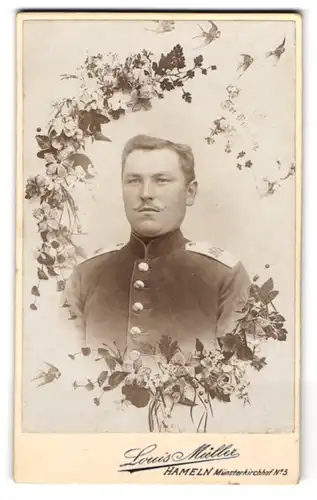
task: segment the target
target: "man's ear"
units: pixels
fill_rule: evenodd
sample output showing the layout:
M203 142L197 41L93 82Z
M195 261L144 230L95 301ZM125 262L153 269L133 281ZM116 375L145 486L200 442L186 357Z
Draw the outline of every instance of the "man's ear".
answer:
M186 205L188 206L192 206L194 203L197 193L198 188L198 184L196 180L192 180L187 187L187 192Z

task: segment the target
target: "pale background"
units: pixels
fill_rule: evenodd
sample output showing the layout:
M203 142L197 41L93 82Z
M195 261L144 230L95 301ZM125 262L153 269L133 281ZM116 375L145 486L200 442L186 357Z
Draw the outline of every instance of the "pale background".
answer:
M80 204L83 229L89 233L78 241L88 252L127 239L129 229L124 218L120 193L120 153L125 140L138 133L147 133L190 144L194 150L200 187L197 203L189 212L184 227L185 236L198 240L206 240L223 247L241 258L251 275L259 273L262 281L271 275L280 294L276 301L277 307L286 318L289 337L286 343L271 342L263 347L263 355L267 355L268 365L261 373L252 372L250 394L252 405L244 408L237 402L215 405L215 415L210 432L290 432L293 426L294 331L295 235L294 211L295 191L294 178L288 179L272 197L260 198L249 170L236 170L235 156L225 153L222 140L209 147L204 140L213 121L221 114L220 102L226 98L225 86L237 83L242 90L236 104L247 117L252 131L261 147L251 158L258 176L276 176L276 158L286 166L295 159L295 78L294 25L290 22L217 22L222 34L220 39L203 49L193 50L201 41L191 39L199 32L194 22L177 22L175 31L160 35L145 31L143 27L153 27L149 22L29 22L25 26L24 65L24 176L39 174L44 167L43 161L36 158L35 130L39 126L44 126L49 116L51 101L57 98L76 95L74 82L60 81L59 74L74 71L83 61L86 49L91 54L112 51L125 56L146 47L156 53L167 52L178 43L183 45L188 61L201 52L204 56L205 65L217 64L218 70L197 78L187 85L193 96L192 104L185 103L177 89L154 103L151 112L130 115L105 127L106 134L111 137L112 143L95 144L87 151L99 171L90 191L78 189L75 195ZM115 430L113 423L119 421L118 417L130 420L132 430L147 431L147 410L130 410L124 415L105 406L106 398L98 409L91 403L92 393L74 392L70 384L84 368L89 377L94 368L71 362L67 357L73 346L73 332L59 311L59 297L52 282L41 287L42 293L39 310L35 313L29 310L30 288L35 283L36 269L33 253L38 243L32 211L35 206L26 201L24 212L24 320L23 343L23 430L31 432L87 432ZM64 374L57 383L37 389L29 382L44 361L55 363ZM287 50L276 67L264 54L281 42L285 33L287 40ZM240 53L252 53L256 60L249 70L237 81L236 67L240 59ZM271 269L263 271L267 262Z

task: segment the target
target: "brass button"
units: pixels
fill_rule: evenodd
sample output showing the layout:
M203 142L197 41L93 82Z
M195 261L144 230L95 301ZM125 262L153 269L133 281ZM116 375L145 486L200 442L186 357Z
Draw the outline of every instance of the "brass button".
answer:
M130 330L131 335L140 335L141 333L141 329L139 327L135 326L133 326Z
M139 302L135 302L132 306L132 310L135 312L141 312L144 308L143 304Z
M143 289L145 286L144 282L140 280L136 280L134 283L134 285L133 285L135 289Z
M138 265L138 269L142 272L147 272L149 270L149 266L148 263L144 262L140 262Z

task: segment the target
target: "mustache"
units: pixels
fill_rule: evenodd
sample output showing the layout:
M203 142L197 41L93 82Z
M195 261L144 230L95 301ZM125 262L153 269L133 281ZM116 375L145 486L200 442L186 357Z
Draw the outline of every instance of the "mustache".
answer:
M151 211L159 212L163 210L164 208L164 206L159 207L152 204L144 203L142 203L133 210L135 210L139 212L146 211L148 210Z

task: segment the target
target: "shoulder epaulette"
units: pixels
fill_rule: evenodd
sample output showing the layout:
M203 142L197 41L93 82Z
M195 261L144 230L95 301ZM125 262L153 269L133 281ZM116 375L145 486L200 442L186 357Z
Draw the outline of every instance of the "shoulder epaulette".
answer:
M126 243L120 243L104 248L99 248L96 250L95 250L94 254L87 258L86 261L89 260L93 259L104 254L109 253L120 250L125 244Z
M189 242L185 245L186 250L204 255L221 263L230 268L234 267L239 261L238 259L228 252L220 247L214 246L206 242Z

